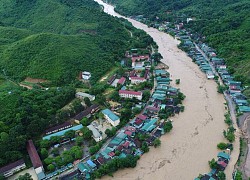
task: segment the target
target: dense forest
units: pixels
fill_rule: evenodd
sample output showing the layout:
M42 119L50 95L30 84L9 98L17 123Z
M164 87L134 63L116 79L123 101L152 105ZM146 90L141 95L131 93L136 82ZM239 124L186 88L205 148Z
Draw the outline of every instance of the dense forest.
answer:
M250 12L250 0L225 0L227 1L220 0L210 1L204 0L150 0L108 0L108 2L116 5L116 10L122 14L127 15L143 15L151 21L156 21L161 22L165 21L176 22L182 22L186 23L186 18L189 17L196 19L185 25L186 27L191 28L193 32L197 32L205 36L205 41L211 46L217 50L219 56L224 57L231 71L235 75L235 79L241 81L246 85L250 85Z
M0 115L0 167L23 157L27 153L25 146L28 139L32 138L36 143L45 129L54 125L59 124L70 118L83 109L80 101L73 101L72 108L68 111L61 109L75 98L75 89L80 83L77 78L80 71L90 71L92 75L90 83L95 84L106 72L110 70L129 48L145 48L154 42L152 38L142 31L134 28L128 21L112 17L102 12L101 8L97 3L91 0L0 0ZM32 90L28 90L19 86L19 82L24 80L26 77L47 79L46 88L41 89L35 86Z
M5 75L16 81L21 81L27 77L40 78L46 79L61 84L69 83L77 77L80 71L89 71L93 73L92 82L97 80L113 66L113 62L123 55L126 48L139 44L144 47L147 45L138 43L138 36L131 37L129 31L137 31L126 22L113 18L101 11L101 7L92 0L77 0L73 1L67 0L9 0L0 0L0 68L5 71ZM153 41L141 31L137 35L149 38L146 42Z

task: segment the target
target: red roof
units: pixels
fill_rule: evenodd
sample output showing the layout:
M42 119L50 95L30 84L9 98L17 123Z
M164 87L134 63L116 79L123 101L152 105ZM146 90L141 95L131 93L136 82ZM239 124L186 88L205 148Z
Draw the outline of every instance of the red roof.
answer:
M142 92L138 91L140 92L133 91L123 90L119 90L119 94L128 94L141 96L142 94Z
M9 171L17 167L18 166L22 166L20 165L25 164L24 160L22 159L19 160L14 162L0 168L0 174L4 174L4 173Z
M123 132L127 135L130 136L132 135L132 132L127 130L128 131Z
M132 57L132 62L135 62L136 60L149 59L149 55L140 55L142 56L138 56Z
M43 166L43 165L40 158L34 145L32 140L29 140L27 144L27 150L29 155L34 168L37 168Z
M98 163L102 165L103 163L104 165L105 161L102 157L98 157L97 160Z
M136 117L142 120L146 120L147 118L148 117L142 114L140 114Z
M118 84L124 85L123 84L125 83L126 79L126 78L123 77L119 79Z
M130 72L129 75L131 77L137 76L136 75L136 74L135 70L134 70Z
M223 167L225 168L227 165L227 163L223 161L218 161L217 163Z
M159 111L161 109L154 107L149 106L145 109L147 109L151 111Z
M142 124L144 122L140 119L136 119L135 124L138 126Z
M130 143L131 142L127 141L123 144L123 147L128 148Z
M141 81L145 80L145 78L139 77L130 77L131 80L143 80Z
M133 132L137 131L136 130L135 128L131 126L127 126L126 128L125 126L125 130Z
M110 152L108 155L111 157L115 156L115 153L114 152Z

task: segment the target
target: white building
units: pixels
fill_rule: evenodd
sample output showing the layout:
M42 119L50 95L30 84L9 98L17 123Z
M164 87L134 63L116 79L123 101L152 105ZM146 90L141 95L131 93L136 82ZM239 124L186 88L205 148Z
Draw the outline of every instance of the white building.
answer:
M93 136L92 137L96 140L94 141L98 142L102 140L102 136L98 130L91 124L88 126L87 127L88 129L92 131Z
M119 96L123 98L131 98L129 99L135 98L139 100L142 100L142 92L138 91L140 92L133 91L123 90L119 90Z
M104 109L106 110L102 110L103 115L104 113L104 118L111 124L114 126L115 126L119 125L120 121L120 118L116 115L110 110L108 109Z
M6 178L23 169L27 167L26 166L25 163L23 159L21 159L17 161L9 164L1 168L0 169L0 174L1 174Z
M214 79L214 73L211 71L207 71L206 73L207 79Z
M86 71L82 72L82 79L87 80L89 80L91 77L91 73Z
M94 101L95 100L95 96L93 95L92 95L85 93L81 92L77 92L75 96L77 97L75 98L84 99L86 97L88 97L90 101Z
M131 84L138 84L146 81L146 79L141 77L130 77L129 79L131 80Z

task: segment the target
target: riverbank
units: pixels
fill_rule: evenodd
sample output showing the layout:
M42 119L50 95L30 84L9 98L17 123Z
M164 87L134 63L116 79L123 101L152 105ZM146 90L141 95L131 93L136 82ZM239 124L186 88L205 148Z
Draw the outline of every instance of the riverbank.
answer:
M216 146L219 142L224 141L223 130L228 128L224 122L225 106L225 101L223 95L217 93L217 84L213 81L207 80L206 77L185 53L177 48L179 42L169 35L152 28L148 28L147 26L132 19L126 18L137 28L143 30L149 34L159 46L159 51L163 57L162 62L169 66L169 71L172 77L174 83L176 78L181 80L179 86L180 90L186 95L186 99L184 100L185 112L173 118L174 129L170 134L161 137L162 144L160 148L156 149L152 149L149 153L144 155L138 162L137 168L123 170L114 174L114 179L150 179L154 178L161 179L194 179L199 173L205 173L209 171L208 161L215 157L218 152ZM232 154L230 163L225 172L230 180L233 169L234 163L238 157L237 152L236 155ZM113 7L104 3L99 0L95 1L104 6L104 12L115 16L122 17L115 12ZM111 179L109 176L103 179Z

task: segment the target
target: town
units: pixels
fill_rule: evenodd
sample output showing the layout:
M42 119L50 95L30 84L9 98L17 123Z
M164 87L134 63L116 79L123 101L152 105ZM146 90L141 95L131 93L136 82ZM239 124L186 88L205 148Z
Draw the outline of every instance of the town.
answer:
M27 144L27 150L35 172L39 180L46 179L50 179L57 176L61 179L88 178L99 178L104 175L112 173L118 169L103 169L105 164L107 165L116 162L119 158L124 163L124 167L134 167L140 156L149 151L149 146L159 147L161 143L159 139L162 135L169 132L172 128L171 116L178 114L184 110L182 103L185 97L178 89L170 85L171 81L166 65L160 63L160 54L156 53L150 54L150 51L144 54L140 54L141 49L131 49L125 53L125 55L116 71L112 71L101 79L99 83L105 83L105 88L101 95L92 91L94 95L90 94L88 89L78 89L75 96L85 108L84 110L68 120L46 130L37 148L33 140L29 140ZM6 177L10 176L26 167L23 158L0 169L0 172ZM91 72L80 72L79 80L87 84L91 77ZM130 162L125 162L127 157Z

